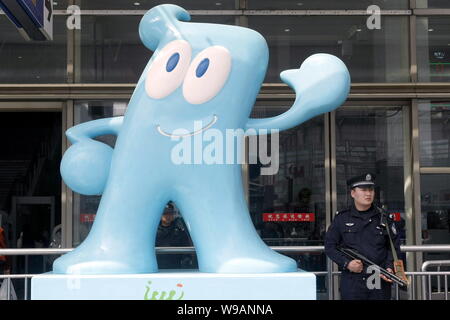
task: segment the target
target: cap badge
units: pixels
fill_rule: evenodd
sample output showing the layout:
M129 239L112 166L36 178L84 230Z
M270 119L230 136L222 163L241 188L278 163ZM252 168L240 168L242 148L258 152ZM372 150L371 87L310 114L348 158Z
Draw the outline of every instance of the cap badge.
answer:
M366 181L371 181L372 179L372 178L371 174L367 174L366 177Z

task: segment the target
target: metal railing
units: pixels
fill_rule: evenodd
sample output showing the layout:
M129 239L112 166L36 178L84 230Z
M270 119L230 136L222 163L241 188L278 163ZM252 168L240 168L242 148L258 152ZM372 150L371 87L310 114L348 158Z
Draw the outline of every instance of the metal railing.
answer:
M409 272L405 272L410 282L408 297L409 300L416 300L420 298L416 285L420 283L422 288L421 295L422 300L433 299L432 283L433 277L437 277L437 290L435 293L441 294L445 300L448 300L448 281L449 271L439 271L442 266L450 266L450 260L431 260L423 263L421 271ZM15 256L38 256L61 255L69 252L75 249L53 249L41 248L39 249L0 249L0 255ZM290 254L324 253L324 246L270 246L274 251ZM450 252L450 245L423 245L419 246L401 246L401 252L417 252L421 253L428 252ZM24 279L24 290L23 299L28 300L29 280L37 274L6 274L0 276L0 280L8 279L7 286L8 297L10 297L10 287L11 279ZM156 254L195 254L195 247L156 247ZM330 280L340 276L341 272L332 271L330 267L327 271L311 271L318 277L325 277ZM400 300L401 296L398 285L394 284L394 300ZM444 289L441 293L441 280L442 276L444 280ZM437 267L438 271L428 271L429 267ZM335 299L334 295L330 293L330 299ZM329 285L328 291L333 291Z
M450 260L433 260L424 262L421 268L422 272L429 272L428 268L433 267L437 267L437 272L432 273L436 276L437 288L436 295L443 295L444 300L449 300L448 297L449 293L448 286L448 275L450 275L450 272L442 272L440 267L450 267ZM431 300L433 295L432 288L432 282L431 276L428 276L428 279L423 278L422 288L423 292L422 296L425 301L427 299ZM442 288L441 283L441 276L444 280L444 292L441 292Z
M404 294L407 298L407 300L420 300L418 299L427 300L433 300L433 295L440 294L444 297L436 297L441 299L448 300L449 293L448 290L448 282L447 278L450 274L450 272L448 272L420 271L422 272L405 272L409 282L409 292L402 291L399 287L399 285L394 283L393 286L394 295L393 296L393 300L406 300L406 299L401 299L401 292L404 292ZM445 287L444 291L441 292L440 289L433 293L431 284L434 277L444 277ZM418 283L422 283L422 295L420 298L417 288ZM318 276L328 276L328 272L313 272ZM341 274L341 272L332 272L332 277L339 277ZM446 262L450 263L450 261Z

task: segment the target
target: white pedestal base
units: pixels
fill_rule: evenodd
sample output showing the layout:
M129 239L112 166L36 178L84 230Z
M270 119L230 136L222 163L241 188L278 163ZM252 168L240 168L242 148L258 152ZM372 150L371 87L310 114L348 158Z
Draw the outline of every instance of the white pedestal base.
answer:
M32 278L31 296L33 300L136 300L316 300L316 279L315 274L303 271L287 273L243 274L227 274L203 273L196 271L177 271L148 274L97 275L63 275L47 273Z

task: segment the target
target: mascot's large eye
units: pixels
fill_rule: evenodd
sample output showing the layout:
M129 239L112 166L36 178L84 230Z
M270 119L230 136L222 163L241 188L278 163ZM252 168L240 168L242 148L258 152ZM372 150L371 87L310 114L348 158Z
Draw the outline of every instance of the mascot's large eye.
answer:
M218 94L224 85L227 79L231 69L231 56L229 52L226 48L219 46L212 46L200 52L192 62L187 72L183 85L183 95L188 102L192 104L200 104L208 101Z
M180 86L188 69L191 58L191 48L188 42L184 40L176 40L169 43L160 51L158 53L148 70L146 77L145 89L148 95L153 98L158 99L164 98L170 94Z

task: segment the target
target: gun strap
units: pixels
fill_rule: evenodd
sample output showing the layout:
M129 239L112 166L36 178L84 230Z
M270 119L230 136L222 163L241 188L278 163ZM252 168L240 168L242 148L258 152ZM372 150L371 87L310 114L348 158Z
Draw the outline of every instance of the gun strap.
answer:
M385 216L385 213L383 209L379 208L381 215L381 223L384 224L385 227L388 235L390 247L392 252L393 260L397 262L398 258L396 250L394 246L390 231L389 226L389 224Z

